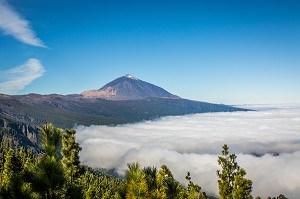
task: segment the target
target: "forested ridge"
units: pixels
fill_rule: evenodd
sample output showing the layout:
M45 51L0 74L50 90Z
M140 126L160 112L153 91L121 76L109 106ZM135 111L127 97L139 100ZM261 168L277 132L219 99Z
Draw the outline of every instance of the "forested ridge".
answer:
M0 199L25 199L29 198L38 199L56 199L60 198L77 199L87 198L104 199L112 198L117 199L140 199L144 198L149 199L200 199L213 198L212 196L208 196L201 187L193 182L194 177L188 170L186 175L187 187L177 181L170 170L167 165L162 165L159 169L154 167L146 167L142 168L138 163L129 163L124 178L111 175L102 170L91 168L81 164L79 159L80 145L75 141L76 131L73 129L62 129L54 127L52 124L41 125L40 132L41 153L35 153L29 148L18 147L12 146L8 139L2 138L0 146ZM235 154L230 154L228 146L224 145L222 149L222 155L219 156L218 161L220 168L216 173L218 177L219 199L248 199L255 198L259 199L260 197L251 195L252 187L252 180L245 178L246 171L238 165ZM280 195L271 199L285 199L285 195Z

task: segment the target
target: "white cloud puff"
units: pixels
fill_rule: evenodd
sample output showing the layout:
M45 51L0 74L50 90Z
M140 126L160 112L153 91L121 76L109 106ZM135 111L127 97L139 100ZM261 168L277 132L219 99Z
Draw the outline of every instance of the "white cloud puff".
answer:
M18 91L24 89L24 87L28 85L34 80L40 77L44 74L45 70L43 66L38 59L32 59L34 58L27 60L28 61L24 64L8 70L6 71L0 71L0 93L13 94Z
M36 36L35 32L31 29L30 24L27 20L23 18L15 11L9 6L5 0L0 0L0 28L4 33L4 34L13 36L16 39L24 43L35 46L42 47L46 47L44 43Z
M194 181L201 185L204 190L211 194L218 195L216 170L219 169L217 158L224 143L229 145L230 151L237 154L239 164L246 169L248 178L253 181L253 194L265 198L269 195L273 196L283 193L290 198L297 198L300 194L300 178L297 177L300 172L300 107L289 107L281 106L280 108L260 107L260 111L250 112L216 113L199 114L173 117L165 117L158 120L134 124L130 124L113 127L104 126L76 127L77 133L77 141L82 145L81 162L95 167L110 168L116 168L121 175L126 168L126 163L139 161L143 167L153 165L158 167L164 164L168 165L178 180L184 184L186 172L190 171ZM250 154L258 154L262 157L254 156ZM278 156L271 155L279 152Z

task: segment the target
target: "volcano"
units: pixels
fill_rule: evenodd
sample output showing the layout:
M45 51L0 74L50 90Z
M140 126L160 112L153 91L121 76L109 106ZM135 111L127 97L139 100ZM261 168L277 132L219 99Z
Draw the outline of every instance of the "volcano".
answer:
M92 90L86 91L81 93L82 96L86 98L100 98L108 100L139 100L149 98L160 98L177 99L181 98L170 93L162 88L134 77L129 74L126 75L118 78L108 83L98 90Z

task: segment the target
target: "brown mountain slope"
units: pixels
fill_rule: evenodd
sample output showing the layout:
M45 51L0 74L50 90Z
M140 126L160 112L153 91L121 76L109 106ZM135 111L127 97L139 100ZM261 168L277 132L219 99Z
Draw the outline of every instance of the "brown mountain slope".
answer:
M137 100L144 99L152 97L157 98L164 98L177 99L181 98L175 95L174 95L159 87L144 81L140 80L136 78L131 75L127 74L127 75L120 77L107 84L98 90L88 90L80 94L86 98L100 98L110 100Z

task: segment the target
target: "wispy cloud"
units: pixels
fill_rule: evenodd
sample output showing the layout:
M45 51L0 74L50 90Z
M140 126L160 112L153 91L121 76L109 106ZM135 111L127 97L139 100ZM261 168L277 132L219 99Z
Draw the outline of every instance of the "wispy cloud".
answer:
M274 196L284 192L289 198L298 198L300 194L300 180L297 176L300 172L300 107L283 107L274 109L269 107L267 108L258 108L262 111L252 112L214 113L172 117L166 117L156 121L125 125L115 127L103 126L77 127L77 139L82 146L81 159L84 163L96 167L115 168L122 174L126 168L126 163L138 161L144 166L153 165L158 167L166 163L180 182L185 182L186 171L190 171L194 181L200 184L205 191L218 195L216 170L220 168L217 164L217 158L223 144L228 143L231 152L238 154L238 163L248 171L247 177L254 181L254 196L260 195L263 199L270 195ZM261 157L252 156L253 153L264 155ZM276 152L281 154L275 157L271 154Z
M13 94L18 91L24 89L24 87L28 85L34 80L40 77L44 74L45 70L39 60L35 59L31 58L33 59L26 60L28 61L24 64L8 70L6 71L0 71L0 93Z
M20 41L30 45L41 47L46 47L44 43L36 36L35 32L31 29L30 24L27 20L23 18L15 11L11 8L5 0L0 0L0 29L2 29L4 33L4 34L13 36L15 38Z

